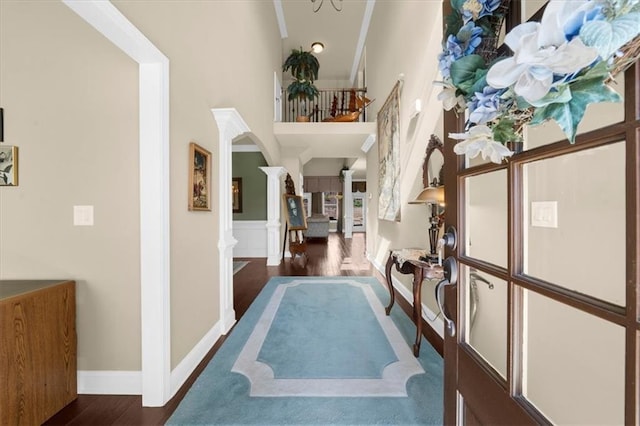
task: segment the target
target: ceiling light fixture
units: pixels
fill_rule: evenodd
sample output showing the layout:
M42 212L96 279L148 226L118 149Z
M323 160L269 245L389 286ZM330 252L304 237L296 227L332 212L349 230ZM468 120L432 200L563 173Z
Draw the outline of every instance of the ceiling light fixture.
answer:
M313 42L311 46L312 51L317 54L317 53L321 53L324 49L324 47L323 43L319 42Z
M313 5L313 12L315 13L319 11L323 4L324 0L311 0L311 1ZM338 5L339 3L339 8L336 4L336 0L330 0L330 2L334 9L338 12L342 10L342 1L344 0L337 0ZM317 6L316 8L316 4L317 2Z

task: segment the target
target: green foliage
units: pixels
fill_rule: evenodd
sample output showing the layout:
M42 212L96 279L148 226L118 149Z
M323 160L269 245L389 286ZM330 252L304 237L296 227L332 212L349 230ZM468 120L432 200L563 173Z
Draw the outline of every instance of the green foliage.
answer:
M551 103L541 108L536 108L531 124L534 125L539 124L549 119L555 120L564 132L571 143L574 143L578 125L582 120L587 107L589 103L610 102L620 102L621 98L619 94L605 84L605 76L600 75L597 71L586 75L572 83L566 90L570 91L570 101L564 102Z
M309 99L314 99L318 95L318 91L316 87L308 80L302 81L298 80L294 80L287 88L288 95L288 99L291 101L298 99L302 100Z
M601 58L607 58L611 56L625 44L632 40L640 31L640 13L637 12L618 17L611 21L593 21L585 23L580 30L580 37L584 43L588 46L594 47L598 52Z
M312 82L318 77L319 63L317 59L311 52L305 51L302 48L298 49L293 49L290 55L285 61L283 65L283 72L290 71L294 80L287 88L289 100L301 99L299 100L313 99L318 95L318 91Z
M283 71L286 72L290 70L293 77L298 80L309 80L312 82L318 78L319 66L319 62L312 52L302 50L302 46L300 50L294 49L285 61L283 65Z
M471 93L472 87L476 86L479 80L486 76L487 71L484 59L478 55L469 55L459 59L452 63L450 69L451 79L454 85L465 95Z
M516 131L515 126L515 122L513 119L505 118L499 121L492 129L493 135L495 141L500 142L504 144L510 142L521 142L522 138Z

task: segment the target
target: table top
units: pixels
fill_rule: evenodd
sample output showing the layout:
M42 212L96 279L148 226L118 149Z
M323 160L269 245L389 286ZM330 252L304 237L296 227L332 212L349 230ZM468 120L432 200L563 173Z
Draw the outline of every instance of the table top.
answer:
M0 280L0 300L8 299L15 296L27 293L70 281L71 280L63 280L59 279L57 280Z
M443 269L441 265L419 259L429 253L428 250L416 248L405 248L403 249L399 249L391 250L391 256L393 256L401 268L405 262L407 262L426 271L426 277L430 278L430 279L443 277Z

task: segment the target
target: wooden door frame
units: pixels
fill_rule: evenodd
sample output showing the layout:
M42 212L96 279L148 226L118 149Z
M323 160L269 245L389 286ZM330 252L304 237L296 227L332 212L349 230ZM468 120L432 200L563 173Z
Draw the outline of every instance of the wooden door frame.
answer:
M493 170L506 169L508 174L509 229L519 225L522 212L512 199L512 185L518 185L522 176L522 163L553 151L555 156L585 148L591 142L579 143L588 138L596 144L625 140L626 182L626 257L631 260L626 263L626 308L620 308L590 297L579 300L557 288L545 288L545 282L515 273L506 276L501 268L483 265L508 282L509 317L507 371L507 387L494 373L481 367L468 369L475 355L457 344L458 336L454 338L444 335L444 356L453 359L454 363L445 363L444 380L444 425L457 424L457 391L469 385L482 388L483 393L475 402L487 407L488 417L493 412L506 412L518 424L537 424L549 422L522 397L511 397L521 393L521 384L513 380L512 373L522 368L520 360L515 356L516 365L512 365L515 333L512 327L523 327L517 319L522 300L522 290L514 294L515 285L525 289L531 284L541 294L625 327L625 424L640 424L640 336L640 293L637 288L640 277L640 250L637 244L640 239L640 171L637 166L640 162L640 68L636 62L625 74L625 121L577 137L576 145L566 145L559 149L558 145L541 147L524 153L501 166L495 165L478 166L471 172L464 172L464 158L453 153L454 142L444 143L445 202L447 206L445 213L445 229L452 224L458 228L458 245L456 250L446 249L445 256L454 256L459 260L463 258L465 235L460 207L464 206L465 195L462 180L473 174ZM457 287L447 286L445 294L445 311L460 326L457 309L459 293ZM463 132L465 119L450 111L444 113L444 126L445 141L449 132ZM508 243L509 258L506 271L514 271L513 266L522 264L520 242L515 240L511 231ZM507 31L519 23L520 2L512 2L510 12L506 19ZM450 0L443 0L443 20L451 11ZM464 365L466 378L460 382L458 375L458 365ZM482 422L491 423L491 418L483 417ZM542 9L532 19L539 20ZM458 334L465 332L458 327Z

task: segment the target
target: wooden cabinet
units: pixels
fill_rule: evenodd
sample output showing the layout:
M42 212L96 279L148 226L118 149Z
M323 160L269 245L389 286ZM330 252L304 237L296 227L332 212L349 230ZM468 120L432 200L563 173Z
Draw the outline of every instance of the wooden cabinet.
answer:
M304 192L314 193L321 192L343 192L343 185L339 177L335 176L304 176Z
M77 343L75 319L75 281L50 280L46 281L0 280L0 425L40 425L77 397Z

